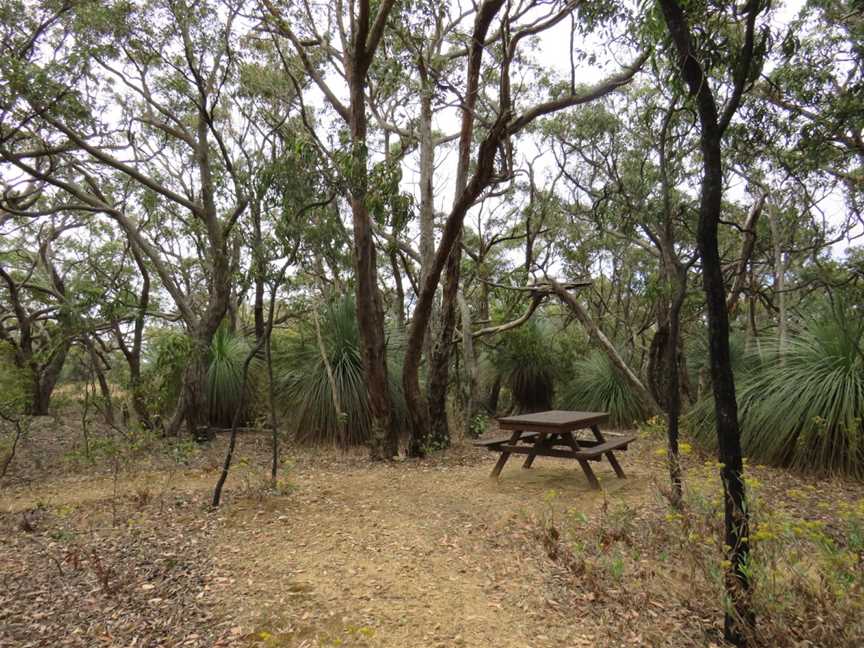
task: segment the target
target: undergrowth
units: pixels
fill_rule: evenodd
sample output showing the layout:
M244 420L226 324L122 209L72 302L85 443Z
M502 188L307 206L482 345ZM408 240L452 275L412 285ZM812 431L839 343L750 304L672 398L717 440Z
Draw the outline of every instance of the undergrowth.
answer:
M593 518L573 509L563 513L552 502L556 494L549 493L550 504L535 526L536 535L553 564L552 583L560 596L570 599L564 606L591 605L592 614L606 621L605 633L614 633L618 621L624 633L638 618L646 645L691 645L722 644L721 627L724 593L723 507L717 481L718 465L710 460L687 472L684 506L679 510L671 508L662 497L638 509L621 504L604 506ZM773 488L763 494L763 485L753 477L747 479L751 510L751 553L747 567L752 575L752 601L757 621L752 646L819 646L827 648L864 646L864 499L852 501L836 497L831 484L801 486L779 493ZM662 622L644 617L664 616Z

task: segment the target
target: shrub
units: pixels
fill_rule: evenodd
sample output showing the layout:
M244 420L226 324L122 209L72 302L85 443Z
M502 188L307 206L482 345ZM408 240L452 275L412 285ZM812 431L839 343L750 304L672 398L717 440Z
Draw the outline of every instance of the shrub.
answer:
M194 351L194 341L185 333L175 330L163 330L155 333L149 338L142 377L149 410L164 416L170 415L176 406L182 388L183 374ZM244 337L231 331L225 326L221 326L213 337L208 353L207 388L209 407L209 423L214 426L227 427L231 425L234 412L239 405L243 363L250 349L250 342ZM249 383L246 394L254 384L254 373L250 367Z
M230 427L233 421L234 413L240 405L243 382L243 365L252 348L247 337L231 332L226 326L220 326L211 342L208 360L207 382L209 410L209 420L212 425L222 427ZM246 387L247 395L251 393L255 378L254 366L250 366ZM247 398L245 409L248 411L250 402ZM248 418L245 412L241 415L244 421Z
M650 410L604 353L598 350L593 350L583 359L576 361L572 368L572 377L568 382L560 401L563 408L568 409L609 412L611 425L621 428L630 427L645 420Z
M274 349L274 375L275 387L295 425L297 441L308 443L333 443L343 446L363 444L369 440L371 423L367 389L362 365L356 309L353 297L347 296L325 307L320 317L321 337L332 372L344 418L340 419L334 405L330 381L318 342L314 326L307 321L293 334L278 341ZM392 334L388 341L388 362L391 400L398 425L406 426L407 416L401 384L402 339Z
M534 412L550 409L554 398L555 384L561 373L561 362L554 343L554 337L548 329L548 323L532 320L518 328L504 334L499 345L492 355L492 364L510 391L514 408L520 412Z
M864 477L864 350L862 346L864 324L857 318L834 317L829 319L809 322L805 328L786 342L781 355L777 340L758 358L754 359L753 368L739 377L737 388L743 448L747 455L759 461L825 474L846 474L860 478ZM687 420L696 438L710 448L715 445L713 399L705 398L693 408Z

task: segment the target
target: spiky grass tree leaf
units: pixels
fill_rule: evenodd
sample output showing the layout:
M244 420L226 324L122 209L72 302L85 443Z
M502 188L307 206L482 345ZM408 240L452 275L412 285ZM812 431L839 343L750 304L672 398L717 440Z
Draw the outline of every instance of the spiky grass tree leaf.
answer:
M593 349L585 358L574 363L572 370L572 377L567 383L561 398L561 406L567 409L590 411L607 411L610 415L610 423L617 428L629 427L646 419L650 411L603 352Z
M781 358L777 340L772 341L772 350L762 356L762 362L739 378L738 396L743 448L746 454L756 460L822 474L844 474L864 479L864 349L862 343L864 324L855 318L810 322L803 331L786 341ZM699 441L713 448L713 400L705 399L688 415L688 423Z
M243 336L232 332L226 326L220 326L210 344L207 380L210 424L222 427L229 427L232 423L234 412L240 405L243 382L243 364L251 349L250 341ZM250 374L247 380L247 394L251 391L253 382L253 373L250 366Z
M297 440L302 443L331 443L342 446L359 445L369 440L371 421L367 390L363 373L355 303L352 297L345 297L325 307L320 319L321 336L332 372L345 425L336 410L330 381L313 326L307 322L283 342L274 354L274 375L276 387L287 413L294 422ZM393 413L399 425L404 426L407 414L401 387L402 339L393 333L388 340L388 366Z

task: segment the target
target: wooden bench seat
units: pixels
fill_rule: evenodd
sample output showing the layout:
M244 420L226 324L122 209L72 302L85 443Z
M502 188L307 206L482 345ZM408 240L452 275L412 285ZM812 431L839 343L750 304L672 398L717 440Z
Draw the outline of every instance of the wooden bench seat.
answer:
M472 444L477 447L485 447L496 446L510 441L511 435L499 437L489 439L479 439L472 441ZM529 440L533 437L535 437L539 434L535 432L522 432L520 440Z
M588 459L598 458L605 453L614 450L626 450L629 444L637 438L636 434L628 435L607 435L606 440L602 443L597 443L594 445L588 445L588 441L584 443L580 441L580 450L576 456Z

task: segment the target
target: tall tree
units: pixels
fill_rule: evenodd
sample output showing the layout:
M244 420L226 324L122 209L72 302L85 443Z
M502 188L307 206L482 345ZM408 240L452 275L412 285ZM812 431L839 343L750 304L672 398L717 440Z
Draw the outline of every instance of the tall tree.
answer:
M749 595L749 514L746 502L736 396L729 346L729 326L725 287L718 245L718 224L721 219L723 187L723 136L740 104L743 94L759 68L759 49L765 46L764 39L757 44L756 20L765 7L761 0L750 0L741 8L734 8L734 23L741 22L736 49L730 62L731 88L725 106L719 108L715 93L719 90L708 74L718 71L705 64L705 51L700 51L696 44L707 40L694 38L691 23L698 17L686 13L677 0L657 0L675 52L680 73L695 104L699 119L702 160L702 175L697 239L702 263L702 275L707 309L710 361L725 509L725 538L730 566L726 576L726 588L732 604L725 617L725 637L737 645L745 645L755 622Z
M293 7L286 16L273 3L265 0L265 19L277 33L288 39L306 70L349 130L350 150L340 166L347 185L347 195L352 213L356 304L363 362L367 382L372 423L371 456L377 459L389 459L397 453L398 438L392 416L392 407L388 386L384 308L378 282L377 256L370 213L368 122L367 88L369 71L378 50L395 0L384 0L374 8L369 0L339 4L326 17L320 15L338 35L341 49L331 49L329 37L321 33L315 15L301 7ZM323 48L325 58L334 64L348 84L348 103L344 103L328 83L313 54L315 48ZM302 28L304 33L297 34L296 28Z
M248 205L247 176L252 174L240 153L250 132L249 121L231 108L238 91L241 56L238 48L242 2L232 0L190 3L153 0L142 4L64 5L55 10L54 3L34 3L23 10L30 31L4 40L3 75L9 90L2 93L3 113L0 154L6 163L35 182L64 192L66 209L105 214L118 225L138 255L148 263L171 298L196 348L186 371L180 403L170 428L176 430L184 421L191 432L206 423L205 352L226 311L232 294L235 227ZM161 214L148 232L141 228L138 220L148 211ZM190 252L197 256L197 262L189 263Z
M528 37L536 35L558 24L572 13L576 5L568 2L554 3L539 17L535 16L520 26L517 12L509 8L499 17L504 2L500 0L485 0L477 9L468 48L464 88L460 93L461 124L457 155L456 189L450 211L446 218L433 263L421 286L409 330L403 378L403 386L412 426L411 448L416 455L423 452L430 430L428 411L419 390L419 363L441 274L447 269L441 310L455 322L461 254L462 226L467 213L488 189L510 179L513 171L511 139L539 117L597 99L628 83L646 58L643 54L620 72L589 88L571 86L568 91L552 99L542 100L523 110L517 110L511 90L511 64L516 61L520 43ZM483 57L496 16L501 28L491 33L491 41L501 40L500 59L491 63L498 70L494 110L484 121L489 125L481 137L476 130ZM446 318L440 330L446 331L449 325ZM472 164L472 155L477 139L476 157Z

